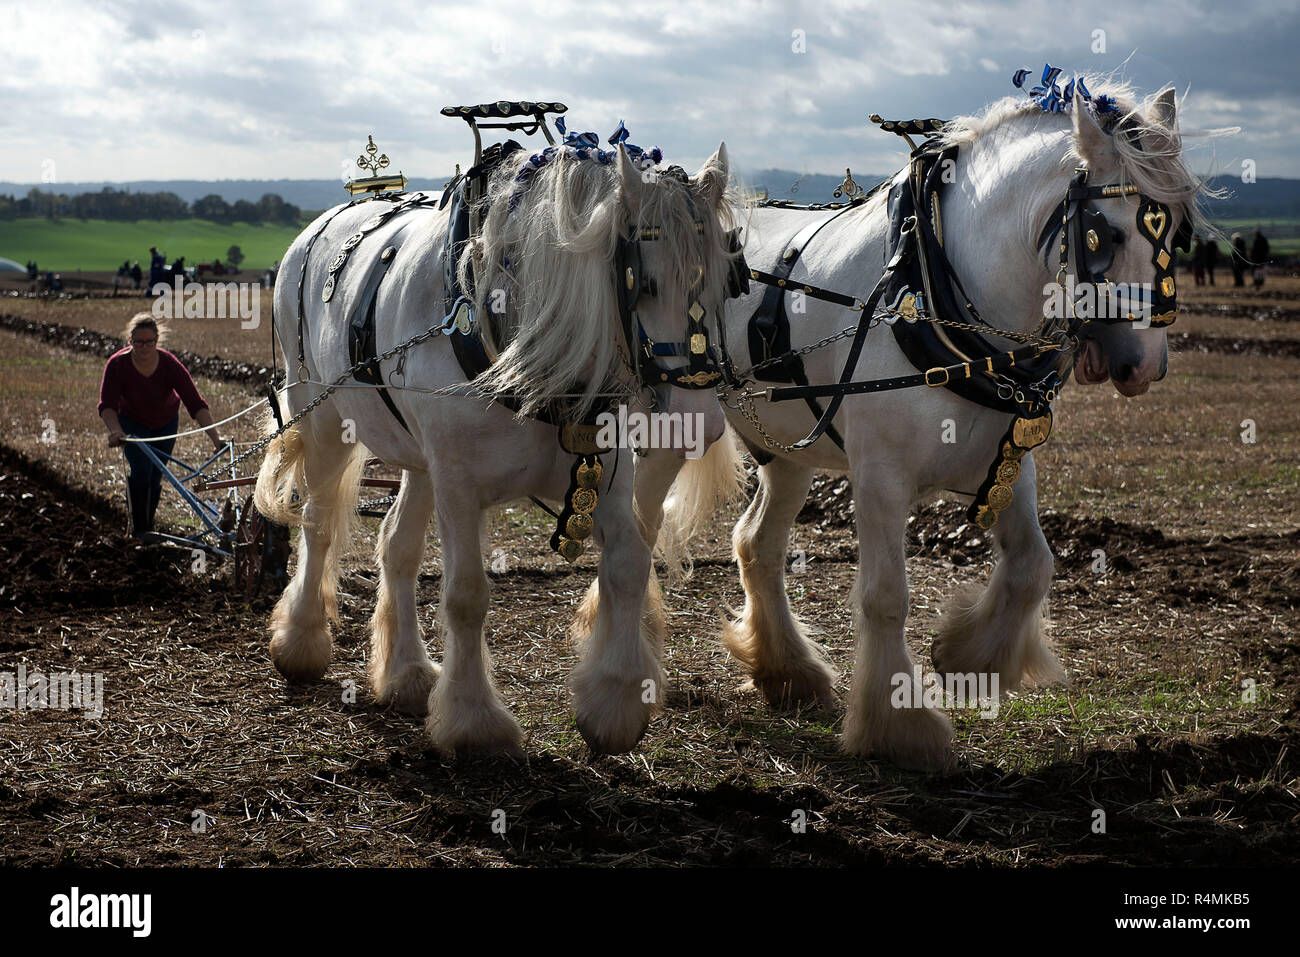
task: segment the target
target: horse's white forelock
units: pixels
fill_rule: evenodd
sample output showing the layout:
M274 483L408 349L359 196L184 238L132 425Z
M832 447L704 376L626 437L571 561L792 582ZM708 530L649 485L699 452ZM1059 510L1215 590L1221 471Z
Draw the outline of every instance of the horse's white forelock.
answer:
M1181 138L1177 131L1168 130L1157 116L1154 95L1140 101L1131 85L1106 76L1086 75L1082 78L1094 100L1100 95L1111 96L1120 114L1111 138L1120 162L1120 184L1137 186L1141 193L1168 206L1181 217L1192 217L1199 223L1205 221L1198 208L1201 198L1219 198L1223 191L1208 187L1207 181L1192 174L1183 163ZM947 124L942 138L946 144L969 145L1014 121L1020 130L1043 131L1070 128L1070 115L1044 113L1038 104L1012 95L992 103L977 116L958 116ZM1071 168L1083 159L1075 151L1062 157L1062 166ZM1129 140L1129 133L1139 136L1141 149ZM1205 131L1207 135L1219 135L1230 131Z
M492 178L484 202L486 214L480 235L470 242L458 266L458 278L474 302L477 316L485 317L495 302L505 301L505 312L493 314L509 345L475 384L488 391L513 393L522 402L521 413L534 414L553 396L582 393L567 402L569 416L580 419L600 400L597 394L616 390L615 376L624 363L619 355L622 337L613 264L618 238L627 226L617 167L558 154L534 173L512 212L508 207L518 163L505 162ZM672 177L657 175L639 178L639 226L658 226L657 249L664 254L668 274L655 279L684 289L695 276L697 265L703 265L705 289L713 289L730 262L726 239L728 207L709 209L692 190ZM721 303L704 303L712 316L720 315ZM674 330L674 336L685 332L685 316ZM695 230L697 217L706 224L702 235Z

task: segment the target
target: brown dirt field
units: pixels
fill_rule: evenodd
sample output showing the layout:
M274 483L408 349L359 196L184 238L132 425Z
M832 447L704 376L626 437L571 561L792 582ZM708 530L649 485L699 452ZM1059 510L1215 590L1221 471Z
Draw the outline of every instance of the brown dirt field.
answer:
M116 450L106 449L92 402L104 341L1 331L0 556L0 670L101 672L106 712L98 721L58 710L0 711L0 863L14 865L609 865L937 863L974 866L1097 864L1241 866L1292 865L1300 831L1300 673L1296 657L1300 572L1300 408L1295 357L1175 352L1169 377L1138 400L1119 400L1108 387L1064 391L1052 440L1039 454L1043 528L1059 559L1051 597L1052 637L1072 677L1068 687L1009 696L994 719L956 711L956 765L928 777L840 754L834 743L842 713L770 710L716 641L720 614L744 601L727 546L736 506L701 532L695 577L668 589L667 704L633 755L591 759L575 727L563 682L577 659L564 631L596 565L590 554L570 569L547 550L548 517L526 504L495 510L485 532L485 550L503 549L509 569L494 578L488 637L500 689L528 733L527 759L443 758L429 752L418 720L376 707L363 680L376 573L366 554L376 522L347 561L334 663L321 683L286 687L264 650L269 597L239 602L226 588L227 567L194 573L187 553L133 546L123 537ZM791 546L807 550L808 573L789 579L796 610L815 624L846 689L854 643L847 600L856 570L850 488L823 476L803 512ZM990 544L950 503L918 508L909 530L910 650L925 663L938 612L956 587L988 576ZM200 387L228 411L247 400L248 369L216 364ZM435 654L440 559L436 542L428 551L419 584L422 621ZM86 300L77 316L42 320L115 334L126 321L118 305ZM266 355L236 347L195 353L264 365ZM1093 809L1107 811L1107 834L1090 833ZM40 442L44 417L58 422L58 442ZM1240 439L1244 418L1256 420L1256 443ZM1109 557L1105 575L1091 571L1095 548ZM1300 282L1285 296L1271 302L1297 309ZM807 833L791 832L795 809L807 813ZM496 809L506 812L506 834L490 829ZM195 810L209 816L205 834L192 831ZM1256 699L1243 698L1242 681L1254 681Z

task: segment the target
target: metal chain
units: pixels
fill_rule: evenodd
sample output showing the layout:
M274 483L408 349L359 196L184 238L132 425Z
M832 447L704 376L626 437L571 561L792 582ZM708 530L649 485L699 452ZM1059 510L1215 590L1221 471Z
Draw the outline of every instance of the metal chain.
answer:
M441 326L434 326L414 336L373 359L363 359L354 364L339 376L316 397L272 434L256 443L226 466L209 476L209 480L234 471L241 462L264 449L273 441L297 423L338 389L350 377L372 362L381 363L400 353L404 354L411 347L442 333ZM430 394L453 394L447 390L463 388L464 382L435 391Z
M753 373L771 366L785 363L794 358L799 358L857 332L860 322L797 350L791 350L753 365L735 376L740 383L734 404L724 395L719 394L723 404L740 412L760 435L768 448L788 454L794 451L794 447L780 442L763 427L754 407L754 396L765 394L746 391L742 388L746 380L752 380ZM1074 348L1075 344L1066 329L1055 330L1048 339L1035 333L1025 333L945 319L935 316L924 316L916 320L979 333L990 333L1028 345L1034 345L1063 352ZM869 320L868 331L884 320L886 314L876 314Z

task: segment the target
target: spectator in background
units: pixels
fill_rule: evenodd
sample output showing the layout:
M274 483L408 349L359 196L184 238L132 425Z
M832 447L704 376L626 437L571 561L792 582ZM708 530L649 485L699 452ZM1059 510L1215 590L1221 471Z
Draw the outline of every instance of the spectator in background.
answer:
M98 411L109 433L109 446L123 445L125 436L148 438L171 436L178 432L178 413L181 402L200 427L205 428L215 450L225 447L214 424L209 406L199 394L185 366L171 353L158 347L167 330L150 313L142 312L132 318L125 332L130 345L111 355L104 368ZM137 443L125 443L124 451L130 468L127 482L133 535L144 540L151 531L160 496L162 476ZM166 456L171 454L175 438L148 443Z
M118 268L112 282L113 296L116 298L119 288L125 289L130 273L130 266L129 261L125 261Z
M1217 265L1220 253L1216 241L1211 237L1205 241L1205 267L1209 286L1215 286L1214 271Z
M1255 232L1252 244L1250 259L1253 265L1253 276L1255 288L1262 288L1265 282L1270 251L1269 243L1258 228Z
M133 284L133 288L138 291L140 289L143 277L143 273L138 259L132 265L130 273Z
M1242 287L1244 283L1244 274L1247 267L1246 247L1244 238L1238 233L1233 233L1231 239L1231 265L1234 281L1234 287Z
M180 257L176 259L171 268L171 275L174 281L177 276L184 282L186 278L184 262L184 257Z
M167 282L165 257L154 247L150 247L150 257L149 280L144 295L151 295L154 285Z
M1205 276L1204 272L1205 260L1205 248L1204 243L1199 234L1195 234L1193 241L1191 253L1195 286L1205 286Z

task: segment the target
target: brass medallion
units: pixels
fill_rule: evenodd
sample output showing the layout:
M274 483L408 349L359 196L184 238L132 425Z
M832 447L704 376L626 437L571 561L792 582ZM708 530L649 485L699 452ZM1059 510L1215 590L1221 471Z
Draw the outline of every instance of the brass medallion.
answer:
M591 513L597 505L597 495L594 490L587 488L580 488L574 491L571 500L571 505L573 510L578 513L587 514Z
M582 488L594 489L598 487L603 475L603 466L597 461L592 465L580 464L576 470L575 479L578 485Z
M322 301L326 303L330 302L335 288L335 280L334 276L330 276L327 280L322 291Z
M1003 461L998 466L996 471L997 481L1000 485L1009 487L1014 485L1020 474L1020 464L1016 461Z
M579 513L570 516L565 525L565 532L571 539L584 539L590 536L594 528L594 522L589 514Z
M1042 416L1031 419L1017 418L1013 425L1013 440L1016 445L1025 449L1031 449L1045 442L1050 435L1052 424L1052 419L1050 411Z
M1153 239L1159 239L1163 236L1167 222L1166 214L1163 210L1147 211L1143 217L1144 224Z
M1013 497L1012 489L1004 485L998 484L994 484L989 490L987 497L988 505L994 510L999 512L1011 504Z

